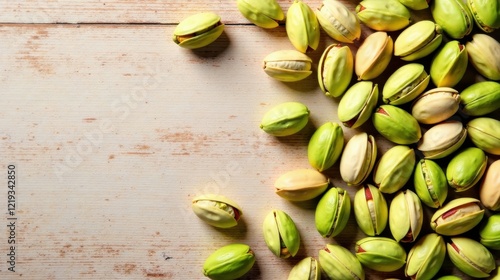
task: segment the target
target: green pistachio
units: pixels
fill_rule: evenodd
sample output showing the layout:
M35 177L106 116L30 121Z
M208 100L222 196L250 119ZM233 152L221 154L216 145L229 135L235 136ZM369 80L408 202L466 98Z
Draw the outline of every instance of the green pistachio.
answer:
M255 257L254 253L248 245L235 243L220 248L210 255L206 260L203 266L203 272L206 277L216 280L230 280L239 278L246 274L253 266L255 262Z
M382 105L375 110L372 119L373 125L380 134L390 141L395 143L404 145L418 142L421 137L421 132L420 127L416 119L410 114L401 108L391 105Z
M201 48L208 45L216 40L222 33L224 29L224 24L221 23L221 18L217 14L210 12L205 12L192 15L182 20L175 29L173 35L173 41L181 47L191 49Z
M471 120L467 125L467 130L469 137L474 144L479 148L488 153L496 155L500 155L500 120L492 118L482 117Z
M434 233L430 233L423 236L410 250L408 254L407 263L405 269L405 275L413 279L432 279L440 269L444 261L446 253L446 246L443 237Z
M471 116L480 116L488 114L496 110L500 109L500 83L495 82L491 81L482 81L469 86L460 93L461 103L463 112Z
M350 186L357 186L364 182L371 172L374 166L377 155L377 146L374 137L363 132L350 137L352 138L346 144L340 160L340 174L343 180Z
M390 205L389 212L389 227L392 235L396 241L407 242L414 242L417 238L421 230L423 222L423 209L420 200L416 194L410 190L405 190L403 191L399 191L393 199Z
M294 1L287 11L286 20L286 31L289 39L294 47L301 52L304 53L311 49L315 51L319 44L320 34L320 30L318 21L314 12L307 4L300 0L294 0Z
M277 80L287 82L292 82L302 80L309 76L312 72L311 69L312 59L306 55L298 51L294 50L279 50L271 53L264 58L263 68L267 75Z
M472 37L472 41L466 43L466 47L470 62L473 67L482 75L488 79L493 80L500 80L500 43L494 38L490 36L483 34L474 34Z
M279 196L291 201L303 201L312 199L323 193L329 185L329 179L324 175L316 170L308 169L297 169L288 172L282 175L276 180L274 184L276 192Z
M340 125L336 123L328 122L322 125L315 131L310 140L308 146L308 159L311 166L321 172L333 166L340 156L344 146L344 140L343 131Z
M399 57L403 60L408 61L413 61L427 56L436 50L441 45L442 39L442 30L440 26L429 20L424 20L417 22L403 30L394 43L394 55Z
M494 211L499 211L500 209L500 160L496 160L489 166L484 176L484 179L481 184L479 194L480 199L482 204L487 208Z
M387 80L383 88L383 102L394 105L400 105L409 102L414 99L424 91L429 83L430 77L424 69L423 65L415 63L411 63L403 66L396 70Z
M481 29L486 32L492 32L496 29L500 28L500 3L496 0L467 0L467 3L472 15L473 16L477 26Z
M228 228L236 226L238 221L243 213L240 206L235 202L225 196L209 194L199 196L193 199L192 204L192 209L196 215L206 223L219 228Z
M355 61L355 72L358 77L358 80L371 80L379 76L387 67L392 57L393 47L393 39L384 32L376 32L367 36L356 52Z
M293 221L289 215L280 210L272 210L266 217L263 224L263 233L266 244L273 254L281 258L286 258L295 256L299 250L300 244L300 235Z
M242 15L251 22L260 27L265 28L274 28L279 26L279 22L284 20L285 16L281 8L276 0L237 0L237 6Z
M294 266L291 271L287 279L290 280L321 280L321 275L319 262L315 259L311 257L308 257L303 259Z
M387 203L382 193L373 185L368 184L357 191L354 200L354 212L356 221L360 229L367 235L371 236L380 235L384 230L387 224L388 216L388 210Z
M468 58L465 46L457 41L450 41L444 45L434 58L431 64L430 71L430 75L433 82L437 87L452 87L459 83L466 71L468 62Z
M347 249L339 245L327 244L325 248L321 249L319 252L319 261L322 269L330 279L361 280L365 280L365 274L362 266L358 259Z
M500 213L496 213L498 214L491 215L481 227L479 233L480 239L480 243L486 247L495 250L500 250Z
M349 219L351 207L350 198L346 190L335 187L327 191L320 200L317 205L315 213L315 224L318 231L323 237L333 237L339 234L345 227Z
M370 28L380 31L394 31L402 29L410 24L410 13L406 7L397 0L388 0L380 1L366 0L359 3L356 8L357 15L361 22Z
M462 197L450 201L435 212L431 219L431 228L437 233L442 235L453 236L461 234L466 232L478 225L484 214L484 210L479 207L479 200L469 197Z
M332 44L326 48L321 57L318 67L318 81L321 89L327 96L338 97L342 95L350 84L353 72L354 62L352 53L349 47L338 44Z
M447 249L448 255L454 265L460 270L471 277L482 278L488 277L495 268L495 259L488 249L478 242L474 240L464 237L453 237L447 244Z
M460 94L455 89L444 87L440 87L428 91L417 97L412 105L412 115L419 123L426 124L435 124L446 120L454 115L458 111L460 102Z
M450 37L456 39L460 39L467 35L471 33L473 26L473 19L471 13L468 8L464 1L460 0L433 0L431 4L431 12L434 19Z
M446 157L458 149L464 142L467 135L467 131L461 122L454 120L447 120L449 121L442 122L431 127L423 136L418 144L417 149L422 152L426 159L437 159Z
M414 10L421 10L425 9L429 7L428 2L428 0L399 0L400 4L401 3L408 8Z
M467 147L453 157L447 166L446 171L446 175L449 186L458 192L464 191L474 186L482 177L486 169L487 163L487 157L481 149L474 147Z
M308 122L310 112L307 106L299 102L286 102L275 106L268 111L264 116L259 127L267 133L274 136L288 136L296 133L303 129Z
M443 205L448 193L448 186L445 173L437 163L428 159L421 159L416 166L414 174L414 186L417 194L423 203L432 208L438 208Z
M416 160L415 156L415 152L411 147L400 145L392 147L384 153L375 166L373 174L373 180L382 193L393 193L401 189L408 181L412 175Z
M457 276L451 275L444 275L446 276L442 276L436 279L437 280L461 280L463 279Z
M399 243L392 239L384 237L366 237L356 242L355 250L356 256L362 265L377 271L386 272L390 272L395 271L403 266L406 262L407 253Z
M352 43L360 38L361 34L361 30L360 23L356 15L347 8L342 2L335 0L324 0L316 12L316 15L319 23L328 35L337 41L348 43Z
M378 102L379 94L378 86L370 81L362 81L355 84L349 88L340 101L337 109L338 119L342 122L344 126L351 128L357 128L366 122L370 117Z

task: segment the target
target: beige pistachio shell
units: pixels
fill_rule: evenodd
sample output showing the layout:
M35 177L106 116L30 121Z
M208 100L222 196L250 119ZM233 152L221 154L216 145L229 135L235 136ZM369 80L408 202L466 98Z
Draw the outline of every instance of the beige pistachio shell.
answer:
M484 215L484 211L479 204L479 200L469 197L462 197L450 201L441 208L437 210L431 218L431 228L437 233L441 235L452 236L463 234L479 224Z
M260 27L265 28L275 28L279 26L279 22L283 21L286 18L280 6L276 0L237 0L237 6L242 15L251 22Z
M276 193L280 196L291 201L303 201L312 199L323 193L328 186L329 180L324 174L312 169L297 169L285 173L276 180L274 185Z
M500 80L500 43L494 38L485 34L478 34L480 33L472 35L472 41L466 43L466 47L469 58L469 61L474 68L482 75L488 79L497 81Z
M236 226L238 221L243 213L240 206L232 200L222 195L208 194L206 195L202 195L194 198L192 202L192 210L200 219L210 225L221 228L228 228Z
M317 18L321 26L329 36L339 42L352 43L360 38L361 32L360 22L356 15L347 8L342 2L335 0L324 0L316 12Z
M440 88L435 88L424 93L415 100L412 106L412 115L419 123L426 124L435 124L444 121L454 115L458 111L460 103L460 94L455 89L444 87Z
M312 59L306 55L298 51L294 50L279 50L271 53L264 58L263 67L266 74L275 79L281 81L288 82L292 82L301 80L306 78L312 73L311 69Z
M358 80L371 80L379 76L387 67L392 58L393 46L393 39L385 32L375 32L368 36L361 45L357 51L355 58L355 72L358 77Z
M494 211L500 211L500 160L495 160L487 169L480 187L479 195L481 203L487 208Z
M437 159L446 157L458 149L463 143L467 135L467 131L461 122L453 120L449 120L435 125L425 132L418 144L417 149L421 151L426 159Z
M374 137L363 132L353 136L346 144L340 160L340 173L343 180L350 186L355 186L364 182L371 172L375 163L377 155L377 146Z

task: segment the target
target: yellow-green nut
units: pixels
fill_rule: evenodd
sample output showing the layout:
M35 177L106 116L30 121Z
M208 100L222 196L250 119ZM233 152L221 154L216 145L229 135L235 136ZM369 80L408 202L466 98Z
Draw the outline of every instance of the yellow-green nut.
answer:
M500 3L496 0L467 0L467 4L475 21L477 26L481 29L486 32L492 32L496 29L500 28Z
M348 89L340 101L337 109L338 119L342 122L344 126L351 128L357 128L366 122L372 114L378 102L379 94L378 85L370 81L362 81L355 84Z
M260 128L267 133L274 136L287 136L295 134L304 128L308 122L310 112L306 105L299 102L284 102L272 108L264 115L260 125Z
M294 0L294 1L287 11L286 20L286 31L289 39L294 47L301 52L305 53L310 50L316 50L319 44L320 34L320 30L318 21L314 12L307 4L300 0Z
M427 56L436 50L442 44L442 30L439 25L429 20L423 20L417 22L403 30L399 36L396 39L394 43L394 55L406 61L413 61Z
M423 64L411 63L398 68L387 80L382 91L384 103L395 105L400 105L411 101L421 94L427 87L430 81L430 77L425 70Z
M376 32L367 36L356 52L355 61L355 72L359 80L371 80L379 76L387 67L392 57L393 47L393 39L385 32ZM381 1L373 1L377 3Z
M416 160L414 149L403 145L395 145L384 153L375 166L373 173L373 180L374 182L382 193L394 193L402 188L408 181L413 173Z
M452 236L459 235L470 230L479 224L484 214L484 210L479 205L479 200L469 197L462 197L450 201L441 208L437 210L431 218L431 228L437 233L441 235Z
M474 68L483 76L490 80L500 80L500 44L497 40L492 37L485 34L474 34L472 37L472 41L467 42L466 45L467 52L469 57L469 61Z
M440 25L445 32L452 38L456 39L460 39L467 35L471 33L473 26L473 18L469 9L464 1L460 0L433 0L431 4L431 12L434 19L436 23Z
M382 234L387 224L388 216L388 208L387 203L382 193L373 185L368 184L357 191L354 200L354 212L356 221L360 229L367 235L374 236Z
M451 275L444 275L446 276L442 276L436 279L437 280L461 280L463 279L457 276Z
M421 10L425 9L429 7L428 2L430 0L399 0L400 4L401 3L408 8L414 10Z
M338 123L328 122L320 126L313 134L308 144L308 159L311 166L321 172L333 166L341 155L344 145L344 137L342 128Z
M472 116L480 116L488 114L496 110L500 109L500 83L492 81L482 81L469 86L463 90L460 94L462 110L465 114Z
M242 15L251 22L260 27L265 28L274 28L279 26L279 22L284 20L285 16L280 6L276 0L237 0L237 6Z
M286 213L280 210L272 210L265 218L263 225L263 232L266 245L275 256L282 258L288 258L296 255L300 246L300 235L291 217Z
M318 203L315 212L315 223L317 231L324 237L333 237L339 234L345 228L350 216L351 207L350 198L347 191L341 188L335 187L327 191L322 197Z
M496 250L500 250L500 213L489 216L485 223L481 227L479 231L480 243L490 249Z
M488 153L495 155L500 155L500 120L492 118L485 117L481 117L472 120L468 122L467 126L467 130L469 137L476 147L477 147Z
M253 266L255 262L255 257L254 253L248 245L235 243L221 247L209 256L206 260L203 266L203 272L206 277L216 280L230 280L239 278L246 274Z
M416 194L410 190L405 190L397 193L390 204L389 211L389 227L392 235L396 241L408 243L409 242L414 242L417 238L421 230L423 222L423 209L420 200Z
M447 244L447 249L448 255L453 264L460 270L471 277L480 278L484 278L490 276L490 273L496 268L495 259L485 246L478 242L472 239L464 237L453 237Z
M351 136L351 138L346 144L340 160L340 174L343 180L350 186L355 186L359 185L365 181L373 169L377 155L377 146L374 137L364 132Z
M437 163L428 159L421 159L416 166L414 174L414 187L417 194L423 203L432 208L438 208L443 205L448 193L448 185L445 173Z
M193 199L192 204L192 210L200 219L210 225L221 228L228 228L236 226L238 221L243 213L240 206L232 200L224 196L220 195L209 194L199 196Z
M347 249L339 245L327 244L325 248L321 249L319 252L319 261L321 265L321 268L330 279L361 280L365 280L365 273L361 264L357 258Z
M290 280L321 280L321 275L320 266L318 261L312 257L306 257L296 264L291 270L287 279Z
M446 120L454 115L458 111L460 103L460 94L455 89L446 87L440 87L427 91L415 99L412 105L411 113L419 123L426 124L435 124Z
M481 202L483 206L491 210L496 211L500 210L500 160L496 160L489 166L484 176L484 179L481 184L479 193L479 197Z
M372 121L374 126L379 133L388 140L394 143L403 145L412 144L418 142L422 136L420 127L416 119L410 114L401 108L391 105L380 105L375 111L372 117Z
M437 87L452 87L456 85L460 82L466 71L468 62L468 56L464 45L457 41L451 41L446 43L433 59L430 68L430 75L433 82Z
M356 15L347 8L342 2L335 0L324 0L316 12L316 15L319 23L328 35L337 41L347 43L352 43L360 38L361 34L361 30L360 23Z
M334 97L339 97L345 92L350 83L352 77L354 65L354 61L352 53L349 47L338 44L332 44L326 48L321 57L318 67L318 81L321 89L327 96Z
M402 267L406 262L407 255L405 250L399 243L392 239L384 237L366 237L356 242L355 248L356 256L362 265L377 271L386 272L390 272L395 271Z
M297 169L285 173L276 180L274 184L275 190L278 195L290 201L304 201L312 199L323 193L329 185L329 179L324 175L316 170L310 169Z
M423 136L418 144L417 149L422 152L426 159L439 159L447 156L459 149L466 139L467 131L461 122L454 120L447 120L449 121L442 122L431 127Z
M469 147L464 149L455 155L448 164L446 170L446 175L449 186L453 188L455 191L459 192L467 190L475 185L482 177L486 169L488 157L485 154L481 149L474 147Z
M305 79L307 77L312 73L311 69L312 59L306 55L296 50L279 50L271 53L264 58L263 64L263 68L266 74L277 80L285 82L293 82Z
M440 269L444 261L446 253L446 246L443 237L435 233L430 233L425 235L415 243L415 245L409 250L405 271L406 276L416 280L423 279L432 279Z
M402 29L410 24L410 12L406 7L397 0L390 0L380 1L366 0L359 3L356 8L356 12L359 19L367 26L372 29L380 31L394 31Z
M221 23L221 18L217 14L210 12L205 12L192 15L182 20L174 30L173 37L173 41L181 47L191 49L201 48L208 45L216 40L222 33L224 29L224 24Z

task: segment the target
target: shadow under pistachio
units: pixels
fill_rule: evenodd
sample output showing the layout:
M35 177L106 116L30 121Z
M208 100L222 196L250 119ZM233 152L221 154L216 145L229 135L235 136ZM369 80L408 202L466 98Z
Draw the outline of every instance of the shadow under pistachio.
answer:
M244 218L245 213L243 213L243 216L238 220L238 224L234 227L228 228L222 228L212 227L216 230L220 233L221 233L229 237L230 237L236 241L241 240L245 240L248 229L247 231L247 226L245 220L245 216Z
M229 47L230 43L230 38L228 37L226 32L224 31L215 41L208 45L204 47L192 50L192 53L199 57L206 58L215 58L219 56L221 54Z

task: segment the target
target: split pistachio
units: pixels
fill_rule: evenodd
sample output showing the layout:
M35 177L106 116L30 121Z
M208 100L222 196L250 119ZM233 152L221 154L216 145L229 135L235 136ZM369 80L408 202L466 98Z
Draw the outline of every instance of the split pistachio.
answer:
M473 19L471 13L468 8L466 4L461 0L434 0L431 4L431 12L434 19L450 37L456 39L460 39L467 35L471 33L473 26Z
M360 23L356 15L349 10L342 2L335 0L324 0L316 12L316 15L319 23L328 35L337 41L347 43L352 43L360 38L361 34L361 30Z
M481 184L479 194L480 200L483 205L487 208L494 211L499 211L500 209L500 160L496 160L489 166L484 176L484 179Z
M478 242L469 238L463 237L452 237L447 245L447 249L448 255L454 265L460 270L471 277L480 278L484 278L490 276L490 273L496 268L495 259L488 249Z
M272 210L266 217L263 224L263 232L266 245L275 256L282 258L286 258L295 256L299 250L300 244L300 235L291 217L286 213L280 210Z
M322 197L318 203L315 212L315 223L317 231L324 237L333 237L339 234L345 227L349 219L351 208L350 198L347 191L341 188L335 187L327 191Z
M471 120L467 125L467 130L469 137L476 147L477 147L488 153L495 155L500 155L500 120L492 118L482 117Z
M221 279L230 280L239 278L246 274L253 266L255 262L255 257L254 253L248 245L235 243L235 244L226 245L217 250L207 258L203 266L203 272L206 277L216 280Z
M417 238L421 230L423 222L423 211L420 200L416 194L410 190L405 190L399 192L393 199L390 205L389 212L389 227L392 235L396 241L407 242L414 242Z
M379 76L387 67L392 57L393 47L393 39L385 32L376 32L369 35L363 42L356 52L355 61L355 72L358 77L358 80L371 80ZM372 1L375 2L383 3L379 1Z
M475 185L481 178L486 170L487 162L487 157L481 149L474 147L469 147L464 149L454 156L448 164L446 170L446 176L450 187L452 187L455 191L459 192L467 190Z
M418 144L417 149L422 152L426 159L438 159L446 157L458 149L464 142L467 135L467 131L461 122L454 120L451 120L442 122L433 126L426 132L424 134L422 138Z
M366 122L372 114L378 102L379 94L378 85L370 81L362 81L355 84L348 89L340 101L337 109L338 119L342 122L344 126L351 128L357 128Z
M193 199L192 204L192 209L199 218L210 225L221 228L228 228L236 226L238 221L243 213L240 206L235 202L225 196L209 194L199 196Z
M367 26L372 29L380 31L397 31L409 25L410 21L410 12L406 7L397 0L390 0L380 1L366 0L359 3L356 8L356 12L359 19Z
M446 87L440 87L427 91L416 98L412 106L412 115L419 123L426 124L435 124L446 120L454 115L458 111L460 102L461 95L454 89Z
M375 166L373 174L373 180L382 193L394 193L402 188L409 180L413 172L416 160L415 156L415 152L411 147L400 145L392 147L384 153Z
M401 3L408 8L414 10L421 10L425 9L429 7L428 2L428 0L399 0L400 4Z
M500 28L500 3L496 0L467 0L467 4L475 21L477 26L481 29L486 32L492 32L496 29Z
M468 56L464 45L455 40L447 43L442 48L437 54L432 61L430 69L430 75L433 82L437 87L452 87L458 84L466 72L468 61Z
M403 60L408 61L413 61L427 56L436 50L442 44L442 30L439 25L429 20L422 20L408 27L404 30L401 33L396 39L394 43L394 55L399 57Z
M276 192L279 196L291 201L303 201L312 199L323 193L329 185L329 179L324 175L316 170L308 169L297 169L288 172L282 175L276 180L274 184Z
M308 107L299 102L286 102L275 106L268 111L264 116L259 127L267 133L274 136L287 136L295 134L304 128L308 122L310 113Z
M374 137L363 132L350 137L352 138L346 144L340 160L340 174L342 178L348 185L353 186L359 185L364 182L373 169L377 155L377 146Z
M263 68L267 75L277 80L287 82L292 82L302 80L309 76L312 72L311 69L312 59L306 55L298 51L294 50L279 50L271 53L264 58Z
M319 44L320 34L319 24L314 12L307 4L300 0L294 0L294 1L287 11L286 20L286 31L289 39L294 47L299 51L305 54L309 49L316 50Z
M353 74L354 62L352 53L349 47L338 44L332 44L326 48L321 57L318 67L318 81L321 89L327 96L338 97L344 93L349 85ZM335 0L331 0L329 1L336 2Z
M460 94L462 109L463 112L471 116L480 116L488 114L496 110L500 109L500 83L492 81L482 81L469 86L463 90Z
M172 40L181 47L191 49L201 48L210 44L216 40L222 33L224 29L224 24L221 23L221 18L217 14L210 12L204 12L189 16L181 21L174 30Z
M437 233L441 235L452 236L459 235L468 231L478 225L483 217L484 211L479 204L479 200L469 197L463 197L461 198L457 198L449 202L435 212L431 219L431 228Z
M381 135L393 143L405 145L408 144L412 144L418 142L422 136L420 127L416 119L410 114L401 108L391 105L380 105L375 111L372 118L372 121L375 128Z
M237 6L242 15L251 22L260 27L265 28L274 28L279 26L279 22L284 20L285 16L281 8L276 0L237 0Z
M407 255L405 250L399 243L392 239L384 237L366 237L356 242L355 250L356 256L362 265L377 271L386 272L390 272L395 271L402 267L406 262Z
M414 186L417 194L423 203L432 208L438 208L443 205L448 193L448 185L445 173L437 163L428 159L421 159L416 166L414 174Z
M416 63L410 63L399 68L388 78L383 88L383 102L394 105L400 105L411 101L421 94L425 90L429 83L430 77L425 70L423 65Z
M313 134L308 144L308 159L311 166L321 172L333 166L341 155L344 145L344 137L342 128L338 123L328 122L320 126Z
M485 223L481 227L479 233L480 239L480 243L486 247L495 250L500 250L500 213L489 216Z
M318 261L312 257L308 257L303 259L295 265L289 273L288 280L320 280L321 278L320 266Z
M360 229L367 235L371 236L380 235L384 230L387 224L388 216L388 209L386 200L380 190L372 185L368 184L357 191L354 200L354 212L356 221Z
M362 266L358 259L347 249L339 245L327 244L325 248L321 249L319 252L319 261L321 265L321 268L330 279L340 279L365 280L365 274Z
M500 80L500 44L497 40L492 37L485 34L474 34L472 37L472 41L466 43L466 47L470 62L473 67L482 75L488 79L493 80Z
M432 279L440 269L444 261L446 253L446 246L443 237L435 233L430 233L423 236L410 250L408 254L407 263L405 269L405 275L413 279Z

